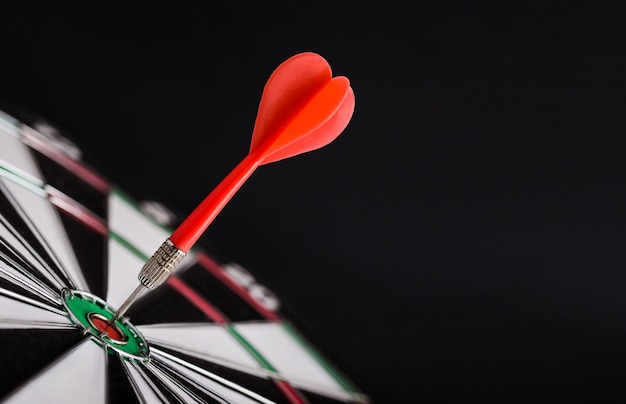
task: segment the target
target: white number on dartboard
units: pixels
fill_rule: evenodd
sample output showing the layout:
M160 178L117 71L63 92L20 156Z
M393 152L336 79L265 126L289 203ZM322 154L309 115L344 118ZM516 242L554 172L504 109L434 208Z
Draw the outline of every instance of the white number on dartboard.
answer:
M264 286L257 283L253 275L251 274L244 268L238 264L230 263L223 266L224 269L229 278L247 290L249 296L266 309L272 311L278 310L280 303L276 295L270 290Z

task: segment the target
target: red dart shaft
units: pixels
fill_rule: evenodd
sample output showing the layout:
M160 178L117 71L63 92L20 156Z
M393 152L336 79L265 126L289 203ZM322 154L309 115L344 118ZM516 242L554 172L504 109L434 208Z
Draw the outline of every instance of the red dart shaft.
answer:
M191 213L178 227L170 236L170 241L179 249L186 252L191 248L219 213L245 182L252 174L259 165L259 161L262 153L255 151L245 157L220 183Z
M211 223L229 201L258 167L264 153L257 148L246 156L220 183L191 213L159 248L141 269L139 276L140 284L118 309L111 321L115 321L121 317L141 294L145 288L154 289L164 282Z

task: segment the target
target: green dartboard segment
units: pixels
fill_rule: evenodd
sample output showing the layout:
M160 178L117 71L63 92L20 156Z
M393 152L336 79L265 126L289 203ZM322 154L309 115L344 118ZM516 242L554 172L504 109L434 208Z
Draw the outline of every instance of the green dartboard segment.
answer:
M64 290L62 294L64 308L73 322L84 329L86 333L91 334L92 340L99 345L105 347L109 353L116 354L125 360L142 363L147 363L149 359L149 348L147 342L138 330L129 322L123 318L107 324L114 316L115 310L99 297L83 291L71 290ZM103 329L108 328L108 333Z

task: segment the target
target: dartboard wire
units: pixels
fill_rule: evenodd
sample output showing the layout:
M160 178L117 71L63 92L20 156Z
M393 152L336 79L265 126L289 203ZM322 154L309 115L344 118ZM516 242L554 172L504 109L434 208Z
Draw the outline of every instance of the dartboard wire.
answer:
M152 404L144 395L149 392L142 389L139 382L140 381L149 387L151 393L152 393L163 403L167 403L167 399L156 386L151 379L146 376L141 367L142 366L122 360L121 363L127 377L130 382L138 400L142 403L148 404Z
M0 217L0 225L8 231L8 235L16 242L12 243L4 237L1 237L0 240L13 254L19 257L21 261L28 265L28 267L43 287L44 284L43 279L47 280L50 284L56 288L55 292L59 292L64 286L64 282L47 264L35 250L12 225L9 224L1 214ZM25 249L30 258L13 246L19 245Z
M84 162L80 161L80 157L76 158L71 157L61 151L56 147L43 140L47 137L34 129L26 125L22 124L20 130L23 142L34 149L45 155L70 171L89 184L103 193L107 193L110 187L109 182L105 179L91 167L86 166Z
M160 340L148 337L145 337L151 347L159 348L160 347L194 357L203 360L207 360L216 364L220 365L252 375L265 378L281 379L280 374L277 372L263 368L249 366L220 356L205 352L200 352L195 350L182 348L182 347ZM141 331L143 327L139 327L140 331ZM213 325L213 323L207 323Z
M329 391L327 387L305 380L291 376L287 379L278 371L265 368L253 367L230 360L210 353L187 349L157 339L146 337L151 347L152 351L164 352L162 348L166 349L174 354L178 352L185 355L204 360L255 376L263 378L286 382L293 386L341 400L353 400L357 402L368 402L365 398L356 393L350 392ZM213 325L213 323L207 323Z
M201 393L219 403L226 404L230 402L223 396L214 391L212 391L186 375L179 372L157 357L153 357L148 366L151 370L158 370L158 373L182 390L191 395L200 402L205 402L206 400L197 393ZM192 391L192 388L198 391L196 392Z
M0 330L30 329L37 329L60 330L68 330L76 328L71 324L67 323L63 323L39 321L29 321L9 320L0 318Z
M108 230L105 222L87 208L81 204L50 185L46 185L45 190L47 191L50 202L55 206L69 215L77 219L83 224L99 234L105 235Z
M144 392L142 392L134 377L129 368L129 363L119 358L118 359L122 366L121 366L123 370L127 380L128 380L136 396L136 397L140 404L149 404L145 397ZM108 398L107 401L111 401Z
M151 350L153 358L160 359L163 363L167 363L168 360L180 365L225 387L235 391L261 403L272 404L273 402L250 390L238 384L207 370L180 358L163 351L152 346Z
M0 176L2 176L29 189L34 192L40 194L42 193L43 181L24 170L6 161L7 160L0 159Z
M53 251L45 241L45 237L38 232L36 227L29 218L6 185L0 179L0 189L3 193L12 207L24 222L46 251L50 258L58 268L58 271L66 277L69 282L70 278ZM47 198L47 193L44 189L45 184L40 180L21 170L13 167L8 163L0 160L0 176L3 176L12 182L17 184L39 196L43 199ZM51 268L37 253L34 258L49 272L50 276L54 276L58 277L58 273ZM2 221L11 229L14 227L5 220ZM31 247L27 241L21 244L27 247ZM19 232L14 229L13 233L19 235ZM57 282L64 284L60 278Z
M56 268L52 268L47 263L17 231L15 228L4 220L3 222L7 228L31 253L40 264L49 271L48 275L52 276L57 282L61 284L61 289L65 287L73 289L78 289L69 273L58 258L49 244L36 225L32 221L28 215L19 204L16 199L1 180L0 182L0 191L3 192L9 202L41 245L51 261L55 264Z
M59 289L55 289L56 286L47 278L42 278L41 273L36 267L31 264L29 258L22 253L19 249L15 248L15 244L11 243L8 239L1 235L0 236L0 260L4 262L11 267L43 288L47 289L52 293L58 293ZM50 284L46 283L47 280Z
M8 320L0 318L0 330L32 329L62 330L70 330L76 328L70 324L62 323L39 321L30 321Z
M30 298L8 290L0 287L0 295L2 295L17 301L48 311L52 313L58 314L66 318L67 318L67 313L59 308L61 306L58 307L47 305L35 300Z
M52 292L44 289L39 289L40 284L38 285L36 284L34 285L30 283L10 272L12 270L16 270L15 268L10 266L7 268L0 265L0 277L23 290L32 293L41 298L50 302L55 303L59 305L61 304L60 298Z
M11 133L17 130L17 126L20 124L18 120L12 116L1 110L0 111L0 129L3 129L9 133Z
M160 377L151 369L149 365L141 365L138 369L144 378L151 381L151 387L156 389L162 393L167 403L171 403L171 397L178 403L183 404L187 404L193 401L186 400L181 393L186 395L186 392L182 391L176 391L171 388L167 380L164 380ZM169 395L170 397L165 396Z
M109 376L108 371L109 373L109 364L110 356L106 350L103 350L104 355L105 369L105 391L104 400L102 400L106 403L110 403L109 391L110 389Z
M20 394L34 384L36 384L42 377L46 377L53 368L60 371L59 366L65 367L70 359L73 361L80 359L71 357L78 351L85 347L86 344L93 344L91 338L86 337L77 341L74 345L67 349L59 356L53 359L53 360L30 377L22 382L19 386L15 386L14 390L4 399L10 403L12 398ZM68 395L71 391L71 386L67 386L68 390ZM55 372L61 374L67 372ZM68 397L72 397L70 393ZM71 400L66 402L71 403Z
M37 301L8 290L0 288L0 296L9 300L3 302L1 308L4 314L0 314L0 330L27 329L71 329L75 328L68 320L65 312L58 309L41 303ZM24 308L31 307L37 311L41 310L42 314L51 319L46 320L38 316L37 320L24 318ZM9 309L14 311L13 315L8 313L6 305L12 301L26 305L23 307L12 307ZM49 316L43 312L54 314Z
M61 288L62 284L55 284L53 279L48 276L44 276L48 272L38 267L32 263L32 259L29 257L30 251L25 251L21 248L17 248L19 242L10 234L8 239L0 235L0 259L36 284L57 296Z
M217 355L207 352L202 352L197 350L185 348L167 341L144 334L146 339L154 350L162 348L200 359L204 360L252 375L260 377L281 380L286 379L280 372L264 367L254 367ZM352 396L348 394L340 394L328 391L324 386L305 380L295 377L289 377L288 381L295 386L307 389L324 394L330 394L344 399ZM176 328L216 326L214 323L195 323L183 324L178 323L173 324ZM168 325L162 324L140 325L138 329L147 333L150 328L156 329L164 327L169 328L174 328Z
M228 318L202 296L195 291L178 277L174 275L169 278L167 282L212 320L223 326L228 333L264 368L277 373L277 371L274 366L240 334L232 327ZM306 402L306 400L296 391L291 387L288 381L282 377L272 379L276 385L285 395L294 404Z

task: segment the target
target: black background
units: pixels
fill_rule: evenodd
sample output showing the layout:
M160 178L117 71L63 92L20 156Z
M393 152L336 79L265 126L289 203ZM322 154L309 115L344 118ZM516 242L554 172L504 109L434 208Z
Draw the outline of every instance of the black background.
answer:
M618 11L545 2L538 6L476 7L453 5L403 7L357 2L326 5L294 2L286 5L260 3L134 10L92 4L90 10L25 7L19 10L4 9L0 31L0 100L36 111L66 130L83 149L86 159L125 189L161 201L180 214L188 213L246 154L262 88L271 71L286 58L303 51L315 51L328 60L335 74L349 77L357 99L353 119L340 138L321 150L259 168L206 232L204 241L220 254L243 264L283 299L306 333L375 402L398 402L411 398L427 402L622 401L626 396L624 363L626 359L626 235L625 84L624 15Z

